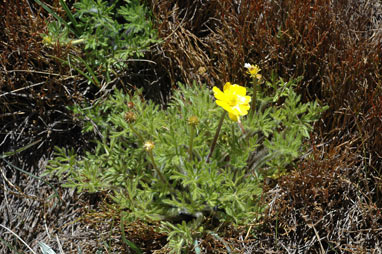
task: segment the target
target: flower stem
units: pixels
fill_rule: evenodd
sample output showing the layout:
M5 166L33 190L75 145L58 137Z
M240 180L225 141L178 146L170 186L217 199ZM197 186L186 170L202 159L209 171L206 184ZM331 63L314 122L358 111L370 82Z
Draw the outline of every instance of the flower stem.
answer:
M158 175L160 179L163 183L163 184L167 185L168 189L169 187L170 192L173 192L172 187L161 172L160 171L155 162L152 150L148 151L149 156L154 169Z
M189 151L189 158L191 162L193 155L192 149L193 151L193 141L195 133L195 126L193 125L191 125L191 131L190 135L189 148L188 153Z
M226 114L226 111L224 111L219 121L218 125L213 141L211 145L210 152L207 157L206 162L209 163L209 160L212 155L216 145L217 141L222 125L224 119Z
M255 76L253 79L253 93L251 101L250 110L250 114L251 120L255 111L256 99L257 92L258 80Z
M172 194L175 193L170 184L163 175L160 171L155 162L152 150L150 149L147 150L147 151L149 155L150 159L154 169L158 175L160 179L169 189ZM129 125L129 126L133 133L138 136L138 137L144 144L144 139L142 135L130 124Z
M128 124L133 133L138 136L138 138L142 141L140 142L144 143L144 139L141 134L137 131L136 130L132 125L133 124Z
M151 160L152 165L154 169L158 175L160 179L161 182L167 187L170 194L173 199L177 198L176 197L176 192L172 185L169 182L162 173L159 169L155 161L152 150L149 150L148 152L150 160Z
M239 126L243 135L247 134L246 133L246 132L240 120L238 122L238 126Z

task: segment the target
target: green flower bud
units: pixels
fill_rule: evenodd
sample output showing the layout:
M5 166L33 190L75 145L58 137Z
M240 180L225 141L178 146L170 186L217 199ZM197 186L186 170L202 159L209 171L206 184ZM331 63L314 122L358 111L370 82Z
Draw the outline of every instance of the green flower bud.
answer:
M198 117L194 115L190 117L189 116L188 123L189 124L194 126L198 125L199 121Z

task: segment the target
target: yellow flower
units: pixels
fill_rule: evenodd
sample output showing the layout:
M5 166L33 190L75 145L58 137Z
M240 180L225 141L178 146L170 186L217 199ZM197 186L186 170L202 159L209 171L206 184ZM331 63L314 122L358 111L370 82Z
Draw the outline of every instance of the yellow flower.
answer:
M239 121L239 117L247 114L250 107L249 102L251 101L251 97L246 95L246 88L242 86L236 84L232 85L229 81L223 86L223 93L218 87L213 87L214 97L215 95L217 105L221 106L225 110L229 113L230 119L234 121Z
M262 70L258 67L260 66L249 64L250 63L245 63L244 67L248 69L248 72L247 73L253 78L255 78L259 80L262 78L262 75L258 73Z

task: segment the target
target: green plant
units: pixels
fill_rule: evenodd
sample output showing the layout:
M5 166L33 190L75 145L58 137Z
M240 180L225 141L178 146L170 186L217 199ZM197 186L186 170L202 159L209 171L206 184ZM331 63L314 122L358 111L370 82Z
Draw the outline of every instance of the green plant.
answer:
M110 82L110 77L111 73L127 68L127 62L133 58L144 57L144 52L153 43L158 42L155 31L152 27L147 8L142 5L139 0L118 0L111 4L107 1L99 0L80 0L74 4L75 12L71 13L64 1L60 1L70 22L65 21L54 12L41 2L36 0L41 5L56 17L56 21L49 23L47 27L48 33L43 35L43 41L47 44L54 44L58 42L62 44L82 45L83 55L77 55L72 57L71 61L61 60L67 64L74 65L74 69L82 69L77 67L85 65L88 72L86 76L90 81L96 83L99 87L99 81L94 79L96 73L100 72L106 75L106 80Z
M221 118L222 109L215 104L210 91L206 86L194 84L187 87L179 84L179 90L175 91L172 100L165 110L149 101L143 101L140 90L130 97L117 90L114 95L102 103L85 108L73 107L74 113L84 119L84 132L95 131L99 133L100 140L95 140L95 149L80 158L74 151L57 148L57 156L50 163L47 173L55 174L65 181L64 186L92 192L107 190L112 192L112 199L118 206L125 221L144 220L160 220L162 224L161 230L168 234L169 246L177 254L193 245L194 240L202 237L226 223L243 224L249 223L259 216L263 208L258 199L262 191L260 183L265 176L275 176L285 172L285 167L305 151L304 140L309 137L312 124L325 108L315 103L301 103L300 98L293 89L298 79L286 82L281 79L268 81L261 87L257 80L253 80L253 85L258 87L252 95L254 113L241 119L234 117L227 121L225 112ZM248 97L242 107L247 109Z

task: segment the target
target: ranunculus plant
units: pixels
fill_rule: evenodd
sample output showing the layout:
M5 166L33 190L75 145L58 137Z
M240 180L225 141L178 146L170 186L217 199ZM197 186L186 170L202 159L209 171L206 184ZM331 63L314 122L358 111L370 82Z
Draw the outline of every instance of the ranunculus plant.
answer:
M261 181L266 177L274 177L285 172L285 167L305 152L305 142L309 135L313 123L324 109L315 102L301 104L300 97L293 91L296 81L285 82L281 79L270 82L264 82L257 69L256 75L249 67L249 74L253 80L252 85L257 89L249 89L248 96L246 87L227 82L221 90L215 86L212 91L207 86L194 84L186 86L180 85L166 109L162 109L152 102L143 100L140 90L131 96L118 91L106 101L92 107L74 107L73 112L83 119L84 131L96 131L101 139L95 140L95 148L81 157L72 151L58 148L56 158L50 162L49 171L59 176L65 186L88 192L108 191L124 223L136 220L161 222L160 231L168 235L168 246L173 252L190 251L198 238L202 238L209 234L216 236L221 225L247 225L259 217L264 206L258 202L261 191ZM230 120L224 121L227 111Z

